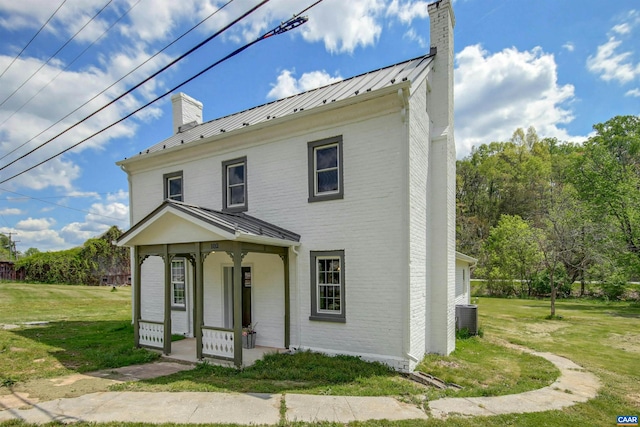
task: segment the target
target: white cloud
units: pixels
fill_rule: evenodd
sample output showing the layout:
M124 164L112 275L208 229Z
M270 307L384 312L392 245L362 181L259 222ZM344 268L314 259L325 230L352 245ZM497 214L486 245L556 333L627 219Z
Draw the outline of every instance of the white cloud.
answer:
M544 53L541 48L535 48L530 51L520 51L514 48L505 49L493 54L485 50L479 45L472 45L465 48L456 55L457 67L455 71L456 139L459 157L467 155L473 146L494 141L504 141L509 139L515 129L534 126L540 135L569 141L582 140L581 136L571 136L560 126L573 120L572 111L566 107L574 98L574 88L571 84L559 85L557 81L557 69L553 55Z
M112 202L107 204L99 203L93 204L89 210L91 212L86 215L86 223L93 224L101 224L109 227L115 224L121 228L127 227L129 220L129 207L119 202Z
M332 76L324 70L320 70L304 73L297 81L294 76L296 70L283 70L277 78L277 82L272 84L272 88L266 96L270 99L280 99L340 81L344 79L337 74Z
M122 189L119 189L117 192L113 193L109 193L107 196L107 201L111 202L122 201L128 201L129 199L129 192Z
M43 218L35 219L30 217L27 219L19 221L16 225L16 229L23 231L40 231L47 230L55 224L55 220L52 218Z
M2 162L8 162L52 138L111 100L125 88L123 81L50 129L45 130L104 89L106 82L110 83L116 81L133 67L149 57L147 53L141 50L136 52L121 52L103 60L102 67L95 66L82 71L63 71L59 64L49 64L43 67L33 79L4 104L0 112L0 153L8 153L20 145L27 143ZM3 170L2 175L8 177L55 154L95 133L141 105L144 99L150 98L156 86L152 85L134 96L128 96L43 147L26 158ZM62 157L49 162L23 176L10 181L12 186L22 186L32 189L42 189L51 186L72 190L74 179L80 177L80 169L68 159ZM24 80L24 76L29 75L42 65L42 60L21 56L6 73L0 86L0 99L6 99ZM94 137L73 150L77 153L89 148L100 150L113 138L134 136L137 125L135 121L128 120ZM165 58L160 58L135 73L127 81L156 67ZM157 117L159 109L151 108L138 117L142 119ZM23 105L43 87L56 76L55 82L38 94L37 101ZM5 69L13 58L0 55L0 69Z
M631 32L631 25L628 23L622 23L624 24L619 24L612 27L612 31L613 31L619 34L627 34Z
M610 37L608 41L598 47L596 56L590 56L587 60L587 69L593 73L600 75L600 78L606 81L616 80L620 83L627 83L635 79L640 73L640 64L633 64L632 59L633 53L629 51L617 53L617 49L623 43L614 37Z
M110 228L104 224L96 227L87 223L72 222L66 225L60 230L59 235L67 242L76 242L76 247L82 244L87 240L98 236Z
M15 208L7 208L0 210L0 215L22 215L23 213L23 211L19 209Z
M621 84L629 83L640 76L640 63L635 60L637 45L636 40L638 36L631 35L634 29L640 25L640 13L635 10L630 10L624 18L623 22L612 27L610 33L608 41L598 46L596 54L588 57L586 65L588 70L597 75L603 80L608 81L616 81Z
M32 247L37 248L42 251L59 250L82 245L87 239L99 236L114 225L122 229L128 228L129 222L129 210L127 206L119 202L110 202L106 203L94 203L82 222L77 221L64 225L60 229L56 229L56 221L52 218L29 218L17 222L14 228L0 228L0 232L5 233L9 232L18 233L21 250ZM122 197L125 192L119 192L112 195L108 195L106 199Z
M566 42L562 47L567 50L567 51L572 52L575 50L575 46L573 42Z
M635 89L630 90L625 93L625 96L638 97L640 97L640 90L639 88L635 88Z
M58 232L52 229L44 229L40 230L18 230L19 246L21 252L29 248L33 247L42 251L61 250L69 247L68 243L63 238L59 236ZM15 233L17 230L4 227L5 228L0 228L0 232L5 234L9 232Z
M402 3L398 0L393 0L387 9L387 16L396 16L402 23L409 24L416 18L423 19L428 18L428 5L432 1L411 1Z
M410 41L414 41L417 42L420 47L427 48L429 44L427 40L416 32L415 29L411 28L405 33L403 37L410 40Z

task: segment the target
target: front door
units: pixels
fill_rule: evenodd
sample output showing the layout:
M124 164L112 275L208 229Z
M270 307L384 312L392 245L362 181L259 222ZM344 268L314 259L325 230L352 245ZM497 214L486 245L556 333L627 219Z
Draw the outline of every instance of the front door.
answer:
M252 310L252 301L251 297L252 283L252 274L251 267L243 266L241 278L242 290L242 326L245 327L252 323L252 318L251 314ZM224 267L224 298L225 302L224 307L224 327L229 329L233 328L233 294L233 267Z

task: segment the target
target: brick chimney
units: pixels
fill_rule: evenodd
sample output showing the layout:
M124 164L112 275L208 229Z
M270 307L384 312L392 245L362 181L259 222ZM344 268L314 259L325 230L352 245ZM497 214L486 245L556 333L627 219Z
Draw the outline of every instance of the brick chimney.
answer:
M430 124L429 171L427 189L429 200L428 240L430 245L430 281L432 285L428 291L429 307L426 322L431 325L426 332L427 351L433 353L448 354L455 349L455 282L456 170L456 155L454 133L454 34L455 18L450 0L440 0L429 5L431 54L435 51L432 69L429 76L431 90L427 95Z
M203 104L183 93L176 93L171 98L172 103L173 125L173 133L175 134L202 123Z
M434 101L438 104L436 117L431 116L437 131L443 132L447 127L453 132L453 108L454 104L453 93L454 79L453 75L454 57L454 35L455 17L450 0L441 0L428 5L428 11L430 19L430 45L436 52L432 84ZM443 106L447 108L439 108Z

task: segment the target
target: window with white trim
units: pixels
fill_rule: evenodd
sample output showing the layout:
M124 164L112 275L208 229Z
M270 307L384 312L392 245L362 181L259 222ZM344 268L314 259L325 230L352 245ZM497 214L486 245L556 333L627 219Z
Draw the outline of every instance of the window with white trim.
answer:
M186 309L186 283L185 279L186 275L186 269L185 260L181 258L179 259L175 259L171 261L171 275L172 297L172 308L177 309Z
M183 196L183 175L182 171L164 175L164 198L166 199L178 201L184 201Z
M237 159L226 161L222 163L223 175L223 209L227 211L236 212L246 211L248 209L247 196L247 158L243 157Z
M342 250L334 251L311 251L311 320L320 320L340 322L345 322L345 308L344 251Z
M322 140L310 142L308 144L309 194L309 202L325 200L339 199L343 199L343 181L342 136Z

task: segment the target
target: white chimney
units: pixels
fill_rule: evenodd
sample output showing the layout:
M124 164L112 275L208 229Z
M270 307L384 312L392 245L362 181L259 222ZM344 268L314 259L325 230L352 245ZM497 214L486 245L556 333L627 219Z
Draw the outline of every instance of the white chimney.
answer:
M425 340L428 344L428 351L447 355L455 349L455 288L456 170L456 160L454 130L454 53L453 49L455 18L450 0L440 0L429 5L431 54L435 52L432 69L429 76L431 91L427 94L430 122L429 172L428 181L429 206L428 237L430 246L430 279L434 285L429 291L430 309L426 321L431 327L431 332L427 331Z
M173 118L173 130L174 134L178 133L182 130L186 130L184 125L191 124L196 125L202 123L203 104L183 93L177 93L171 97Z

